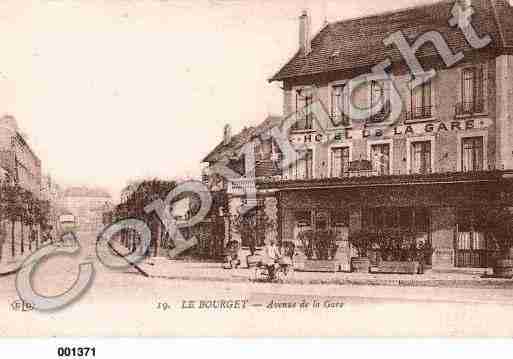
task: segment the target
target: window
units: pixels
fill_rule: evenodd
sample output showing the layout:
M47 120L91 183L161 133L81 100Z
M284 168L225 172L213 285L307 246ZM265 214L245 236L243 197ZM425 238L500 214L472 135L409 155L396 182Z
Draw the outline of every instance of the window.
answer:
M332 149L331 154L331 177L333 178L340 177L344 177L348 175L349 166L350 162L350 154L349 147L341 147Z
M425 236L430 233L430 226L431 216L429 208L419 207L378 207L374 208L367 208L362 211L362 222L365 229L381 231L389 229L394 229L411 230L417 233L418 239L429 239Z
M371 146L371 159L373 170L379 175L390 175L390 144L376 144Z
M298 155L296 162L289 167L289 178L294 179L313 179L313 151L310 149L303 153L302 152L302 156Z
M313 115L311 112L311 106L313 103L313 93L308 89L296 89L296 106L297 122L293 126L293 130L313 130Z
M411 92L411 119L420 119L427 118L431 117L432 113L432 105L431 98L432 100L431 91L431 82L429 81L424 83L413 88Z
M483 137L474 137L470 138L462 138L462 171L465 172L479 171L483 170Z
M370 109L372 109L380 104L382 104L381 110L373 115L369 120L371 122L378 123L384 121L389 112L390 102L389 104L390 94L390 86L391 84L387 81L379 81L375 80L370 82Z
M431 141L424 141L422 142L415 142L411 144L411 172L415 174L428 174L432 172L431 163Z
M331 116L332 122L334 126L349 126L350 124L349 116L348 116L350 109L350 99L347 93L343 91L347 85L343 84L341 85L337 85L332 87L331 108Z
M459 115L471 114L484 112L484 89L483 68L479 65L478 67L466 68L462 72L461 102L458 106L457 113Z
M301 227L311 227L311 212L309 211L297 211L295 214L295 218L298 226Z

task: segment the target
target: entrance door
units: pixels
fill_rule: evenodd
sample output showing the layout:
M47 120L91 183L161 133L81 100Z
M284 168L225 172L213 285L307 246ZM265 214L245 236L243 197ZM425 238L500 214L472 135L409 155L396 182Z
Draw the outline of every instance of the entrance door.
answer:
M489 267L489 251L485 235L483 232L476 230L475 221L475 213L470 209L460 209L457 214L457 222L455 244L455 266L462 268L485 268Z

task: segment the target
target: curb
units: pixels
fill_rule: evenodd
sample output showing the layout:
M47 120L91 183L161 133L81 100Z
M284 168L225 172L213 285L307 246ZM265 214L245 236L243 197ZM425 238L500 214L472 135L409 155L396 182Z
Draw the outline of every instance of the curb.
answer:
M310 280L290 279L283 282L283 284L308 285L332 285L379 286L406 287L427 287L450 288L463 288L478 289L482 288L493 289L513 289L513 281L509 280L484 280L480 281L472 280L425 280L419 281L407 279L399 279L395 280L385 279L349 279L314 279ZM220 282L243 283L251 282L254 283L264 283L248 277L236 276L230 278L210 276L183 276L151 275L150 273L149 277L158 279L191 281L204 282Z

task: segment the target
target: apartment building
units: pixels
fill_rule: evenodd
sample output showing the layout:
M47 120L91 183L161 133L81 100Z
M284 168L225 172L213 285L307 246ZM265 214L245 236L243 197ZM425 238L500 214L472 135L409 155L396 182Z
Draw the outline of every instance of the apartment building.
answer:
M8 115L4 115L0 120L0 167L3 177L14 183L18 184L23 188L32 192L38 199L40 195L42 173L41 166L41 161L31 148L24 137L20 132L15 117Z

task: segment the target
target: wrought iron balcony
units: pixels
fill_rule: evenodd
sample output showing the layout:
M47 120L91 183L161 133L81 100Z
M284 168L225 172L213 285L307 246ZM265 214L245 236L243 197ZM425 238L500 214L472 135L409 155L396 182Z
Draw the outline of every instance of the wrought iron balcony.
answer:
M484 99L475 99L474 101L457 103L455 109L455 115L457 116L461 116L477 114L485 112Z
M407 121L411 121L428 119L432 117L432 106L420 106L422 107L417 107L412 109L412 111L406 112L405 116Z
M228 181L227 193L231 195L243 195L247 193L254 193L256 189L256 178L241 178L237 179Z
M385 102L387 103L384 103L380 111L369 118L368 118L367 122L368 124L377 123L381 123L385 121L390 114L391 112L391 106L390 102Z

